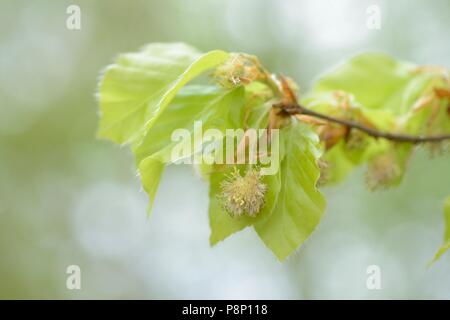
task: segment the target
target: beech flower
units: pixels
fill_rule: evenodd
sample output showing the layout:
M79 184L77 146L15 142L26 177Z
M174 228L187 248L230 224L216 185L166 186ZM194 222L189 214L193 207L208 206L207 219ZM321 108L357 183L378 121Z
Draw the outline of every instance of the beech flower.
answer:
M246 215L252 217L256 217L259 212L262 208L264 204L264 197L267 190L267 185L262 182L260 173L254 169L249 169L244 176L241 176L236 168L221 184L222 193L218 196L221 200L223 208L233 217L238 217Z

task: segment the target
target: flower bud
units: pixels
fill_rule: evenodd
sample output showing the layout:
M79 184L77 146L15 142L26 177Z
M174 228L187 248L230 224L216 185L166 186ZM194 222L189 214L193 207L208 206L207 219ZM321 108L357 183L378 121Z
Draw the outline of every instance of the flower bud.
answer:
M228 176L221 184L221 192L219 198L225 211L233 217L238 217L246 215L255 218L264 205L265 199L264 199L267 189L267 185L262 182L260 172L250 168L243 177L239 173L236 168L235 171Z
M226 88L231 88L243 84L248 84L256 80L261 79L265 77L258 59L254 56L238 53L232 53L227 61L222 65L217 68L213 75L213 76L219 83L221 85Z
M396 160L395 156L391 152L383 155L379 156L370 163L369 162L368 170L366 174L366 182L369 190L374 191L387 188L392 186L393 182L401 176L402 171L399 165Z

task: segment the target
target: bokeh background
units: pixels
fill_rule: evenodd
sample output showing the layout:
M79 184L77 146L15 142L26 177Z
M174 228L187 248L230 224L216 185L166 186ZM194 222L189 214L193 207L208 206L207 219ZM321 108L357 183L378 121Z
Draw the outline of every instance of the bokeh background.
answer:
M129 150L95 138L98 117L95 93L99 71L119 53L136 50L146 43L158 41L185 41L205 51L218 48L257 54L269 69L293 76L306 91L316 76L354 54L364 51L383 51L405 60L450 66L450 2L446 0L389 1L373 0L286 0L106 1L33 1L1 0L0 10L0 298L80 299L113 298L296 299L377 298L450 298L450 253L430 269L425 266L441 243L443 232L442 202L450 190L450 165L448 157L432 159L423 150L416 153L402 186L389 192L369 193L364 186L364 168L356 170L341 186L325 189L329 206L319 227L309 240L283 264L279 263L251 229L244 230L213 248L208 245L207 184L197 178L190 167L174 166L165 172L151 218L146 217L147 198L141 187ZM80 265L82 274L82 289L71 291L66 288L66 267L73 264ZM366 268L373 264L381 266L382 290L368 290ZM73 3L81 7L81 30L66 29L67 7ZM366 8L374 4L380 6L382 15L381 30L368 30Z

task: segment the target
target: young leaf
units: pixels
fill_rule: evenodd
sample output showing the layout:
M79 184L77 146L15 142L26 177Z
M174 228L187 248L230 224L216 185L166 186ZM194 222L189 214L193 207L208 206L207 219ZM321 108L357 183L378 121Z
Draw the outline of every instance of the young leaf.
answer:
M106 68L99 86L99 98L101 115L98 133L99 137L106 138L118 143L127 143L139 137L139 132L147 130L170 102L181 87L191 80L205 71L218 65L227 59L228 53L218 50L209 52L203 55L195 49L183 43L154 43L147 46L138 53L129 53L120 55L116 62Z
M174 131L178 129L184 129L193 130L194 121L202 121L203 130L211 127L222 129L228 128L229 119L229 112L233 109L241 109L243 102L243 88L239 87L234 90L226 90L215 86L199 85L188 85L180 90L174 99L151 128L146 133L141 139L133 144L132 149L135 156L137 164L146 157L174 143L173 142L171 136Z
M367 53L356 56L336 69L322 76L317 82L313 90L315 94L338 91L344 91L353 95L357 101L366 109L373 110L382 110L397 116L405 115L411 112L417 103L435 87L443 85L448 91L448 70L443 68L419 67L411 63L399 61L389 56L378 53ZM391 131L397 128L389 127Z
M150 201L149 208L150 212L161 176L165 166L175 162L172 152L173 148L178 145L183 144L189 152L183 155L190 158L194 153L194 144L192 140L194 137L194 121L202 121L202 127L204 131L210 128L220 129L224 130L227 126L227 120L230 108L242 108L244 100L244 90L242 86L232 90L212 90L205 87L196 87L183 89L173 102L161 116L156 124L148 130L142 141L133 148L139 167L142 183L146 192L148 193ZM187 141L172 141L171 136L174 129L186 129L191 138Z
M213 171L209 178L210 184L209 199L210 197L209 213L210 229L211 227L210 242L212 246L223 240L232 234L267 218L272 214L277 199L281 181L279 170L275 175L262 176L262 182L267 186L267 191L265 195L265 203L262 209L255 218L246 216L239 217L232 217L224 210L219 197L221 194L221 184L233 171L236 166L226 166L223 170ZM253 83L245 87L245 104L242 110L232 109L233 115L232 128L244 128L262 129L266 128L268 123L268 116L271 106L270 100L272 97L271 93L267 91L267 87L259 83ZM279 162L284 156L284 146L280 144L279 148L271 148L272 155L277 151ZM248 170L248 168L243 168L243 171Z
M444 207L444 213L445 227L444 240L444 244L440 247L435 256L431 263L433 263L439 260L442 255L449 249L450 249L450 196L445 200Z
M358 102L368 109L388 109L396 113L401 112L402 98L403 90L407 87L408 83L414 76L413 71L415 66L412 64L400 62L386 55L378 53L369 53L356 56L336 69L322 76L317 82L314 88L314 92L321 92L341 90L353 94Z
M284 144L284 157L280 165L280 189L278 193L275 206L270 216L256 223L254 227L260 237L279 259L283 261L309 237L319 222L325 209L326 203L324 197L316 187L320 172L317 161L321 154L318 148L318 137L308 126L294 121L290 126L282 129L281 133Z

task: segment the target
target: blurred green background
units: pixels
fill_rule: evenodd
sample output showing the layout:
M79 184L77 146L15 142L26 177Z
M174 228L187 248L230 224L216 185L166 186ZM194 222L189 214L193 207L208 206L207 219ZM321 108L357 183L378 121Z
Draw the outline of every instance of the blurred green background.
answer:
M279 263L251 229L245 230L213 248L208 246L207 187L189 167L177 166L165 171L151 219L146 218L146 195L141 189L129 150L95 138L98 117L95 93L99 71L120 52L133 51L150 42L184 41L206 51L217 48L256 54L269 69L295 77L305 92L316 76L345 59L362 51L383 51L405 60L450 66L450 2L446 0L391 1L371 0L289 0L105 1L22 1L2 0L0 6L0 184L0 298L160 298L311 299L326 298L450 298L450 253L428 270L425 266L440 244L443 233L442 201L450 192L450 168L448 156L431 160L423 150L417 153L401 186L389 192L368 193L364 183L364 168L357 170L340 186L326 189L328 209L316 232L286 263ZM82 290L66 289L66 267L73 264L80 265L82 274ZM373 263L381 267L382 290L368 290L366 268ZM366 8L373 4L380 5L382 16L381 30L368 30ZM66 29L67 7L73 3L81 7L81 30Z

